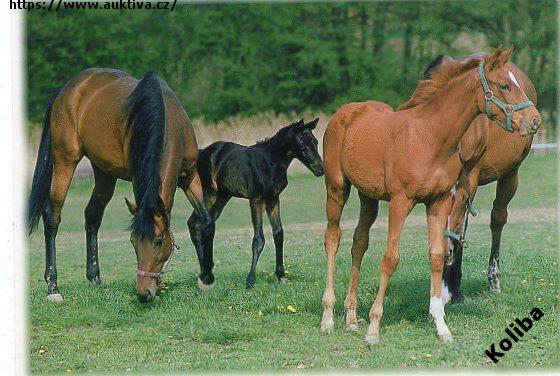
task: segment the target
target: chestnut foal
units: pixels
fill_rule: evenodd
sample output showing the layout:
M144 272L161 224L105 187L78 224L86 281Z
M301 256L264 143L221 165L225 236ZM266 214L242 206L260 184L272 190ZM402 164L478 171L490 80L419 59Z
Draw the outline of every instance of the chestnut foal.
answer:
M490 112L500 121L511 125L516 132L527 134L531 123L540 123L540 115L521 89L513 83L504 66L512 53L512 48L504 52L501 47L483 59L475 57L463 63L450 64L434 72L428 80L421 81L409 101L395 111L388 105L380 102L350 103L340 108L331 119L324 136L324 160L327 197L326 207L328 222L324 239L327 262L327 276L323 304L324 309L321 326L322 331L330 331L334 328L333 311L335 300L333 285L335 260L341 233L339 222L352 185L358 189L361 203L360 218L353 237L351 278L345 305L347 313L346 322L349 330L357 330L357 298L356 293L361 262L369 241L369 230L377 217L379 200L389 201L387 247L381 261L381 278L378 293L369 313L370 323L366 337L368 343L373 344L379 342L379 329L383 311L383 300L390 278L399 262L399 238L405 219L417 203L425 203L428 225L429 257L432 270L429 314L435 323L439 339L452 342L452 336L444 320L444 305L448 297L442 295L442 274L445 254L444 233L452 202L451 189L457 181L462 165L457 150L460 140L477 115Z

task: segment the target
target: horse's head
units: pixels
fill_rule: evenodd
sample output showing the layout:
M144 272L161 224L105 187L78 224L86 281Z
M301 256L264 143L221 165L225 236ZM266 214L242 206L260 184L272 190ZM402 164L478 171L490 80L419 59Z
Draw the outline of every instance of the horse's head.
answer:
M158 278L163 271L172 254L174 245L172 237L170 233L167 215L163 201L158 196L158 203L157 207L153 212L153 221L148 218L145 219L141 218L142 214L136 205L125 198L126 204L131 214L135 217L135 221L141 221L145 223L135 223L130 240L135 250L137 258L137 272L136 293L139 301L144 303L153 300L156 296ZM143 227L142 231L134 230Z
M299 160L316 176L322 176L324 173L322 160L317 148L318 142L312 131L316 126L320 118L317 118L306 124L303 119L292 125L291 138L292 149L295 157Z
M482 87L481 93L478 98L479 109L482 113L486 113L489 118L499 124L505 129L510 132L518 131L521 135L526 136L536 133L541 123L541 117L534 105L528 98L526 94L521 88L516 76L506 67L506 63L509 59L513 51L513 46L507 50L503 50L501 45L494 52L488 55L483 59L478 68L478 74Z

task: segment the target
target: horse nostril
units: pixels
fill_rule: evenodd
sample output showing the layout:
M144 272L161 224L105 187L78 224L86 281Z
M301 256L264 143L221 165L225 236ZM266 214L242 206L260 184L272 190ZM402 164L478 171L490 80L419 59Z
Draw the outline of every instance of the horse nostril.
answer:
M141 303L145 303L151 301L152 299L152 294L150 290L149 289L145 289L144 292L137 294L138 299Z
M533 118L531 122L531 126L530 124L531 130L537 130L539 128L540 124L539 120L537 118Z

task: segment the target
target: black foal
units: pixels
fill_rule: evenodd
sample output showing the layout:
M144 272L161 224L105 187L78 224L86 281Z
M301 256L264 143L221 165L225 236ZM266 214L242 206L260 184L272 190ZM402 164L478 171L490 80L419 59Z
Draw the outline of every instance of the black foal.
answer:
M262 226L263 212L266 209L272 229L276 253L276 275L281 282L284 278L283 253L283 230L280 217L279 195L287 186L287 168L295 157L317 176L323 175L322 161L317 149L318 142L312 132L315 128L319 118L305 124L303 119L281 129L272 137L251 146L244 146L230 142L218 141L199 151L197 169L201 179L204 192L205 203L214 222L217 220L228 201L233 197L249 199L254 232L252 244L252 265L246 281L247 288L251 288L255 281L255 269L265 243ZM201 226L198 214L194 211L188 221L191 239L196 248L201 248L203 243L203 235L200 230ZM215 231L212 231L205 243L212 247Z

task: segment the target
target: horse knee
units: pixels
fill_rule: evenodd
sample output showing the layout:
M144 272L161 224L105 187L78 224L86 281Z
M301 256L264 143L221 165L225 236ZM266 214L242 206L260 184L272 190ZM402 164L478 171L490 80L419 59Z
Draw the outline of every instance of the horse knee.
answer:
M338 223L331 223L330 220L325 232L324 239L324 244L326 253L334 252L336 253L338 249L338 244L340 240L341 232L340 228Z
M275 242L282 241L283 239L283 228L281 227L277 227L273 229L273 238Z
M381 269L383 273L385 273L390 276L393 274L396 269L400 259L400 257L398 254L390 253L385 253L382 259L381 264Z
M265 243L265 239L263 234L255 234L253 238L253 249L254 253L255 251L259 253L263 250Z
M101 216L99 212L96 207L92 205L88 205L84 211L85 227L86 232L97 232L100 226L101 222Z
M445 257L445 253L443 249L439 249L435 250L431 250L430 253L430 258L431 268L433 272L439 272L443 271L444 261Z
M490 226L493 231L497 230L501 230L507 221L508 215L507 209L503 208L497 208L495 205L491 212L491 221Z

